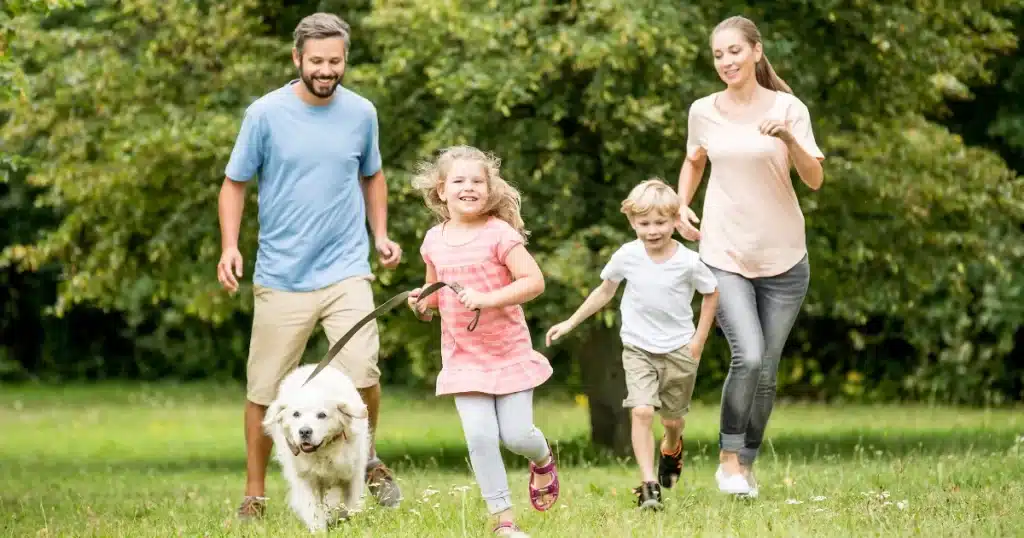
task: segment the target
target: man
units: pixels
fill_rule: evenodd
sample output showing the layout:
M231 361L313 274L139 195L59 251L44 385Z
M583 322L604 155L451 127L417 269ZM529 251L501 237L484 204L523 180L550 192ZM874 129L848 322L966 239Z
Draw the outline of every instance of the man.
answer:
M301 77L261 97L248 107L227 166L218 202L223 252L217 268L219 282L234 294L243 268L238 239L247 181L259 174L259 244L253 280L254 312L247 371L247 400L245 410L245 435L247 451L247 484L238 515L243 518L262 517L266 507L265 474L273 441L262 432L261 423L283 377L297 365L316 323L321 323L332 343L374 307L366 223L368 219L381 265L389 269L397 266L403 252L387 235L387 185L381 169L376 111L373 103L342 86L350 43L349 25L334 15L318 12L300 21L294 33L293 61ZM359 331L331 362L352 378L368 407L372 431L376 431L381 390L377 365L379 340L376 323L370 322ZM389 469L377 458L374 442L367 471L368 488L382 506L396 507L402 495Z

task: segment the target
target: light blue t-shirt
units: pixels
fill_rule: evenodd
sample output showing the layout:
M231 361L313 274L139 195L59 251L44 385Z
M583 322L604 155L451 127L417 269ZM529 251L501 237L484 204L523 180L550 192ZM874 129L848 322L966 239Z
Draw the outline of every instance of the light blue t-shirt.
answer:
M320 289L352 276L370 274L369 241L361 178L375 174L381 167L376 109L370 101L343 87L338 87L329 104L320 107L306 104L293 92L292 82L261 97L247 108L224 174L233 181L247 181L258 174L258 199L259 243L253 280L258 285L290 291L307 291Z

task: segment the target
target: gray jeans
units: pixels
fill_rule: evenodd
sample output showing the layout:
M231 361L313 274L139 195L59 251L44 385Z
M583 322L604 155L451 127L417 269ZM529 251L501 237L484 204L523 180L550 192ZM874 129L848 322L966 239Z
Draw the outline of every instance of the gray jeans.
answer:
M752 465L758 454L773 407L776 391L777 374L782 351L801 308L809 284L810 270L807 256L786 272L775 276L749 279L734 273L710 268L718 281L720 295L716 321L725 335L731 351L731 362L722 393L719 445L721 450L738 452L741 464Z
M532 390L506 395L496 396L484 394L460 394L455 396L455 404L460 416L469 452L471 466L490 514L497 514L512 507L511 496L505 468L501 455L499 441L512 452L525 457L538 464L548 457L549 449L545 436L533 425Z

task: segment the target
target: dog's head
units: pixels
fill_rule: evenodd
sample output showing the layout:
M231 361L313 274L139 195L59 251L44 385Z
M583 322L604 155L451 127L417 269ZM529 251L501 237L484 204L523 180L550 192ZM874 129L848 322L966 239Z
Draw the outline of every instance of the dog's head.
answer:
M354 421L368 417L366 406L362 402L354 403L336 400L320 400L300 397L286 401L276 400L269 406L264 423L266 429L277 423L281 426L283 435L292 453L297 456L300 452L312 453L338 439L356 432Z

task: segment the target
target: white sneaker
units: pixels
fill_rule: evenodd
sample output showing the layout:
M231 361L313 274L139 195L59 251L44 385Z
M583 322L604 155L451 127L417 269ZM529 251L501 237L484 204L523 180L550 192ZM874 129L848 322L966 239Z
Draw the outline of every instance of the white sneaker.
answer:
M734 474L728 475L723 471L721 464L716 471L715 476L719 490L723 493L743 495L749 494L751 490L751 486L747 481L742 474Z
M746 478L746 482L747 480L750 490L745 496L751 498L757 498L759 492L758 489L758 485L756 479L752 470L750 470Z

